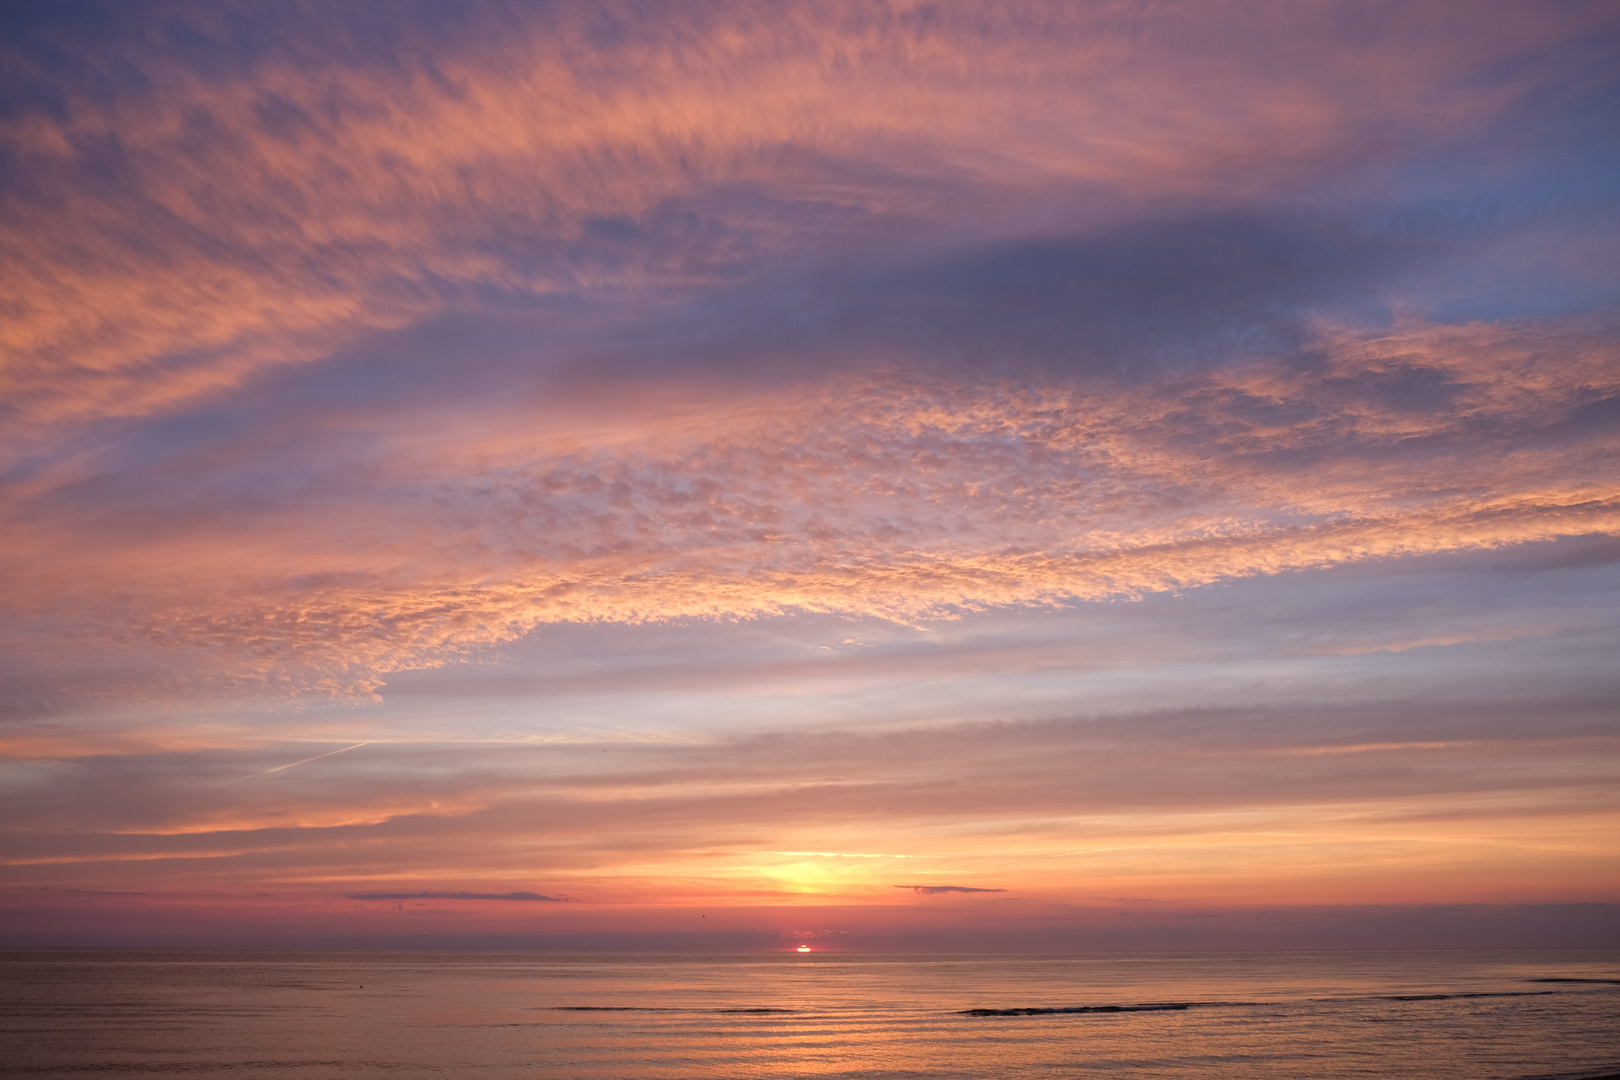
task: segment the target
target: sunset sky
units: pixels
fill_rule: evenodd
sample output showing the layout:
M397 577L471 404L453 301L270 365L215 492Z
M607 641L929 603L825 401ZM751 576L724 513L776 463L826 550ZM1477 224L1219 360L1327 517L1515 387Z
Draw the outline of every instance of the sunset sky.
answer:
M1042 949L1620 943L1620 6L1600 0L1211 0L184 3L50 0L0 8L0 944L455 944L611 948Z

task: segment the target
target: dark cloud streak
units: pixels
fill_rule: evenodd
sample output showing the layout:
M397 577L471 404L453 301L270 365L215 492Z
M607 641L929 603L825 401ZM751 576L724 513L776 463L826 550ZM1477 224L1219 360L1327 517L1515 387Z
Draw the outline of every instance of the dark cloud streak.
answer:
M504 893L442 892L425 891L412 893L390 892L376 892L349 894L349 899L369 901L394 901L432 899L495 901L551 902L564 903L567 898L550 896L523 891Z

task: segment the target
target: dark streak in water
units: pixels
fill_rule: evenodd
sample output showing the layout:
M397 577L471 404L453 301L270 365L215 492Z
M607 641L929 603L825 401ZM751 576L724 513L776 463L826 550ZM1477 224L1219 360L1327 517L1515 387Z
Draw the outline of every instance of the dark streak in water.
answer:
M674 1007L616 1006L553 1006L551 1011L608 1012L667 1012L708 1013L730 1015L790 1014L798 1012L794 1009L762 1007L707 1009L686 1009Z
M1029 1007L998 1009L984 1008L961 1010L956 1015L977 1016L1019 1016L1038 1015L1182 1011L1200 1005L1206 1005L1215 1003L1155 1003L1151 1004L1051 1007Z
M1542 991L1496 992L1478 992L1443 994L1405 995L1383 995L1382 1000L1409 1002L1463 999L1515 997L1526 996L1545 996L1559 993L1559 991Z
M675 1012L683 1010L669 1007L603 1006L558 1006L552 1007L553 1011L608 1012L639 1011Z
M789 1014L794 1013L798 1010L782 1008L734 1008L715 1010L721 1014Z

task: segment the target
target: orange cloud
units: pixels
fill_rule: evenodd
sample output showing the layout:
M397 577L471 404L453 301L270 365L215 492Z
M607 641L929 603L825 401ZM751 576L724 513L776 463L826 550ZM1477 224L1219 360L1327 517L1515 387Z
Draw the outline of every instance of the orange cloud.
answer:
M1288 713L1176 714L1040 723L937 726L866 735L824 733L631 745L525 746L510 743L377 746L234 786L217 780L244 772L242 751L85 760L38 776L26 801L13 798L5 863L12 886L350 895L357 892L563 893L585 905L890 905L916 902L902 889L1001 889L1019 902L1105 904L1122 895L1185 905L1613 901L1613 810L1605 796L1619 746L1612 736L1331 742L1417 723L1413 716L1382 709L1315 709L1315 727ZM1492 706L1491 717L1513 717L1514 706Z

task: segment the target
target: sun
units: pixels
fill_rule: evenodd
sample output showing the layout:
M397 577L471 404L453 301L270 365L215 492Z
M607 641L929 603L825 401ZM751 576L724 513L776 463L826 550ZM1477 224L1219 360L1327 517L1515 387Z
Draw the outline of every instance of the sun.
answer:
M810 946L801 944L797 947L796 951L799 953L810 953L812 950Z

